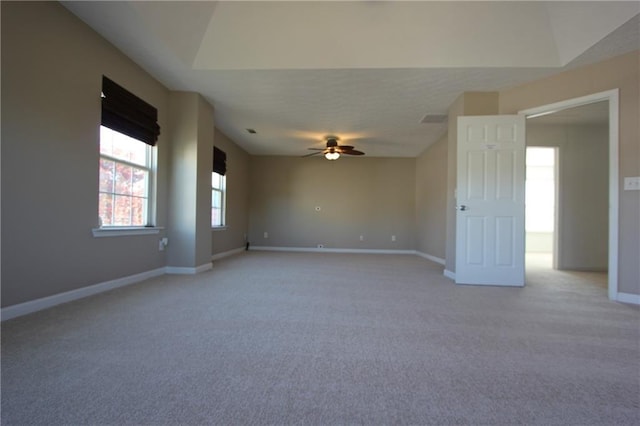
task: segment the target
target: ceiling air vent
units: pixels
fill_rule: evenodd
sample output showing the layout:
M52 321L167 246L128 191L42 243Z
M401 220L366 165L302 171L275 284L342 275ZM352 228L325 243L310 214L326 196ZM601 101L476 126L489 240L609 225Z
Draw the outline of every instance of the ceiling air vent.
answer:
M443 114L435 114L429 113L424 116L424 118L419 122L426 124L439 124L447 122L447 115Z

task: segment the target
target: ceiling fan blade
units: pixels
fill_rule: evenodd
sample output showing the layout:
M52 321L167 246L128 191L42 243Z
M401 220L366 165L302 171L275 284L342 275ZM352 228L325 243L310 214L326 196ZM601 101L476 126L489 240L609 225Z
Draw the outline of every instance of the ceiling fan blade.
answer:
M308 150L322 151L326 149L327 148L308 148Z
M365 153L354 149L352 150L347 150L343 152L342 153L342 154L351 155L365 155Z
M317 152L315 152L301 156L301 158L309 157L323 153L319 151Z
M354 148L354 146L344 145L339 145L337 148L341 150L353 150Z

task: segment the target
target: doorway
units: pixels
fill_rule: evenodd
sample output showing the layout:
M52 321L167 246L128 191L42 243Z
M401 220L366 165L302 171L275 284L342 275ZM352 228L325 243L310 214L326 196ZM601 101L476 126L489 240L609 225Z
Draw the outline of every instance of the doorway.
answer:
M556 255L557 251L556 228L557 208L557 178L558 174L557 163L558 147L528 146L526 152L525 201L525 254L527 267L551 269L557 269Z
M540 267L563 274L577 274L582 279L600 287L608 288L609 299L616 300L617 294L617 90L603 93L527 111L527 162L532 162L531 169L527 164L527 176L532 178L532 183L527 183L527 192L532 188L544 188L541 195L527 193L528 204L526 210L528 224L526 265L540 271ZM542 207L530 209L532 203Z

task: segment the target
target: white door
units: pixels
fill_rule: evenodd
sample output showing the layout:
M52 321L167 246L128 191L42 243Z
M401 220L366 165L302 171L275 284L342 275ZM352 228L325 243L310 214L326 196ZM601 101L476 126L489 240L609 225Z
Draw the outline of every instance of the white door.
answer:
M458 118L456 225L456 283L463 284L524 286L525 212L524 198L525 158L525 116L479 116Z

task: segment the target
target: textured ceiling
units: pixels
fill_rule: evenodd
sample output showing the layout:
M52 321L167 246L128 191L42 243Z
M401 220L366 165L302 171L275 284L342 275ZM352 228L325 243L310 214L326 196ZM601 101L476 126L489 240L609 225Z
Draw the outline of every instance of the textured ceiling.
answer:
M591 63L640 48L639 2L481 2L388 2L366 1L344 2L272 2L268 1L170 2L66 2L62 4L171 89L199 92L214 105L216 126L250 153L257 155L305 155L308 147L323 145L323 136L333 134L371 156L416 156L443 134L447 125L420 123L426 113L446 114L448 106L464 91L491 91L503 89L580 65ZM248 134L247 128L255 129L258 134Z

